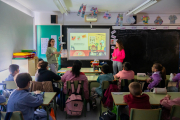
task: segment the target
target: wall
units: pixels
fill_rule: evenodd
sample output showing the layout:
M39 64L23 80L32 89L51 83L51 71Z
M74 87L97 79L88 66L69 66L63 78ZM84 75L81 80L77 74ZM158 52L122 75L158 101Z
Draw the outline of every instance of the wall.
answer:
M30 16L12 7L1 1L0 2L0 37L1 35L0 43L1 47L0 48L0 71L1 71L8 68L11 63L12 58L12 54L15 52L19 52L22 49L33 49L33 17Z
M67 15L63 15L59 12L36 12L34 13L35 19L35 25L46 24L51 24L50 21L50 15L58 15L58 24L69 25L90 25L90 24L89 22L85 22L83 18L81 16L77 16L77 13L71 13ZM137 14L137 23L138 25L142 25L143 23L141 19L142 16L144 15L148 15L150 17L149 24L153 24L154 26L154 21L158 15L160 15L163 20L164 25L169 24L169 19L168 19L170 14L141 14ZM104 19L103 17L104 13L98 13L98 21L96 22L92 22L91 24L94 25L115 25L115 24L117 17L118 13L111 13L111 19ZM180 23L180 14L175 14L177 17L176 23L179 25ZM126 25L128 25L126 21L126 15L124 15L124 19L123 23Z

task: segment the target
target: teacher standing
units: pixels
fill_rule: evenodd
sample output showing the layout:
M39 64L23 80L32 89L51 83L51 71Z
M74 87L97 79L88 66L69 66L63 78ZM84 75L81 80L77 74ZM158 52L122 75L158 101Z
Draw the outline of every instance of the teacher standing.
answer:
M58 58L61 52L62 51L58 52L57 53L57 49L54 47L55 41L55 40L51 38L48 42L48 47L46 53L47 60L51 71L55 73L57 73L58 67Z
M125 57L125 53L123 44L122 44L121 40L117 40L116 42L116 46L114 50L112 55L113 65L113 73L114 75L118 73L120 71L122 70L122 64ZM118 71L117 70L118 67Z

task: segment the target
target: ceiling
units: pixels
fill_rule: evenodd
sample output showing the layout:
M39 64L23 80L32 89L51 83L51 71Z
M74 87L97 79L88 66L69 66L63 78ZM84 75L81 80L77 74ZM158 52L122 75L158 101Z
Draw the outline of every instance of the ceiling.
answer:
M143 3L143 2L147 0L64 0L64 4L65 3L68 10L68 11L72 12L76 12L78 11L80 6L82 3L86 5L87 5L86 11L90 10L91 7L97 7L100 12L108 11L111 12L127 12L132 9ZM158 0L158 2L154 5L142 11L141 13L180 13L180 0ZM42 12L46 12L59 11L55 4L54 4L53 0L15 0L31 10L34 11Z

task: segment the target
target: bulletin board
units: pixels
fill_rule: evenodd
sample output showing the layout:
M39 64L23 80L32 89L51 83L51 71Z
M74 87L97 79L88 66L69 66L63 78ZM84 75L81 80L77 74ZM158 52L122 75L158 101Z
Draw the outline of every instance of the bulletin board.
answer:
M61 26L59 25L38 25L36 26L37 38L37 54L38 58L42 58L43 60L47 61L46 54L45 55L49 39L52 38L54 38L55 42L55 46L57 49L57 51L60 51L60 47L59 45L60 43L58 39L59 39L60 35L60 30ZM61 65L61 57L60 55L58 59L59 63L58 61L59 65L59 69Z

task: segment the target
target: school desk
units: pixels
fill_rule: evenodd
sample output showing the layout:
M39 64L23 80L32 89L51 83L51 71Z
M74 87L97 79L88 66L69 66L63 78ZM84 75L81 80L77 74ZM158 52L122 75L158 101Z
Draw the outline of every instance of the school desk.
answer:
M81 68L81 72L86 73L92 73L97 74L95 73L100 74L101 72L101 70L97 71L94 71L93 68ZM70 68L62 68L56 73L67 73L65 72L71 70L71 68Z
M43 104L40 106L44 106L44 107L47 112L47 120L49 120L49 109L51 108L50 103L53 99L54 104L53 107L55 115L56 117L56 99L55 95L56 97L56 92L46 92L44 93ZM0 105L4 106L7 105L8 101L8 99L6 99L6 102L2 103L0 103Z
M129 92L119 92L123 94L114 94L112 91L111 93L113 100L114 105L117 107L117 117L115 118L118 118L119 114L118 116L118 109L120 105L128 105L122 101L125 101L123 100L123 96L129 94ZM146 92L145 94L149 95L150 100L150 104L153 105L160 105L160 100L164 98L166 95L167 94L155 94L151 92ZM171 99L174 99L180 97L180 92L168 92L167 95L168 93L171 97ZM119 119L115 119L117 120Z

